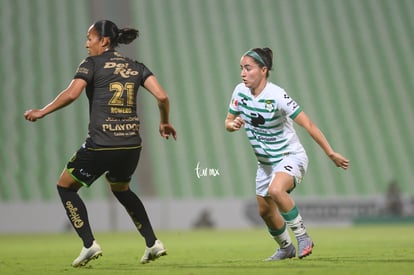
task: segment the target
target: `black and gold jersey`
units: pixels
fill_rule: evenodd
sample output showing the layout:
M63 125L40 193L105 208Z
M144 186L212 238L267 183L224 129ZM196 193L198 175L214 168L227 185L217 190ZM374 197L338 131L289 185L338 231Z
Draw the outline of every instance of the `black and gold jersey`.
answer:
M152 73L144 64L138 62L123 56L115 51L108 51L98 56L92 56L87 58L81 62L74 77L84 79L87 83L86 92L89 102L89 112L90 116L89 127L89 137L95 145L105 147L123 147L136 146L140 145L141 141L139 134L139 119L137 113L137 94L139 88Z

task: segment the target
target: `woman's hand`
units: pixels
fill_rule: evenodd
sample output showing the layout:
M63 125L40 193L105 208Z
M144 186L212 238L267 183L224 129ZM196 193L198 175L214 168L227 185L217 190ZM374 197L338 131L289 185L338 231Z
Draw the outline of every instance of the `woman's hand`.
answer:
M42 111L37 109L33 110L32 109L30 110L25 111L24 115L25 119L29 121L34 122L38 119L40 119L44 117L44 115Z
M341 168L345 170L349 168L349 160L345 158L345 157L338 153L334 152L330 154L329 153L329 158L334 162L336 166Z
M243 119L239 116L236 117L230 114L229 114L226 119L225 124L226 129L231 132L240 130L244 125L245 123Z
M170 135L171 136L176 140L176 131L174 127L170 124L160 124L159 129L160 135L164 138L169 139Z

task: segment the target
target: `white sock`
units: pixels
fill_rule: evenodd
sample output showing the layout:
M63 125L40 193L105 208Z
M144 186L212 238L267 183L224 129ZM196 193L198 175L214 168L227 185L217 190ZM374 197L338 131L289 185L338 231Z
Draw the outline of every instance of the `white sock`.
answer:
M280 229L270 229L269 227L269 232L275 241L279 244L280 248L284 248L290 245L292 242L286 226L286 224Z
M285 213L281 213L290 229L292 230L296 237L306 234L306 228L305 228L303 220L296 206L294 206L289 212Z

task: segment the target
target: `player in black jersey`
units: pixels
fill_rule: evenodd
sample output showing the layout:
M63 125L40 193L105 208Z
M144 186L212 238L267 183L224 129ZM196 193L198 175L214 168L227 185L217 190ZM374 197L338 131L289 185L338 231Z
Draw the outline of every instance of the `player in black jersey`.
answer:
M167 253L163 244L156 237L145 209L141 201L134 192L130 190L129 183L138 163L141 149L141 139L139 133L139 119L137 113L137 93L140 86L146 88L157 100L160 113L160 120L159 131L162 137L167 139L171 136L176 140L176 131L169 121L169 98L150 70L143 64L123 56L115 50L118 44L128 44L138 37L138 30L130 28L119 29L112 21L102 20L93 24L88 30L86 45L89 56L81 62L71 83L51 102L41 109L27 110L24 115L27 120L35 121L75 101L85 89L89 104L89 110L90 120L88 128L89 132L85 142L68 163L60 176L57 186L58 192L70 221L76 231L83 242L83 247L79 256L73 261L72 266L77 267L86 265L90 260L95 259L102 255L102 251L95 239L91 230L85 205L77 192L82 186L90 187L94 181L104 174L114 195L125 208L138 230L145 239L146 248L140 263L147 263Z

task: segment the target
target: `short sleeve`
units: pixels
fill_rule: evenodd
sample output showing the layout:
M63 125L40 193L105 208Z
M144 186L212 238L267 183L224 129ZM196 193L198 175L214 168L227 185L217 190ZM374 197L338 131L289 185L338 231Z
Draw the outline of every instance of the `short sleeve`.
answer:
M233 92L230 102L228 110L228 112L236 116L240 114L239 100L238 94L237 87L236 87Z
M141 68L140 67L141 77L141 81L140 85L143 86L147 78L153 75L152 71L145 65L142 63L137 62L139 61L135 61Z
M291 117L289 118L294 119L302 110L302 109L297 102L293 99L283 90L282 89L283 92L281 97L278 102L279 102L279 106L286 114L286 116Z
M86 58L80 63L77 69L75 74L74 79L78 78L83 79L88 83L90 83L93 78L94 68L94 61L90 58Z

